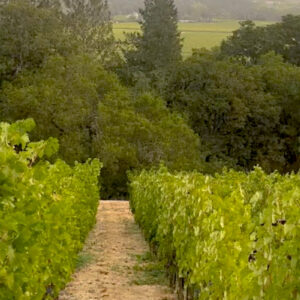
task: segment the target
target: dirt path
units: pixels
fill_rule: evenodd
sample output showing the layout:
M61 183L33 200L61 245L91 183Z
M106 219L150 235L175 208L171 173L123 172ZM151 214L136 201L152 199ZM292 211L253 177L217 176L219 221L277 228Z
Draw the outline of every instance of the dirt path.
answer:
M100 299L109 300L175 300L175 297L170 294L170 291L165 284L164 274L162 274L161 269L156 262L151 261L148 247L142 236L140 231L136 224L130 211L128 202L114 201L102 201L97 214L97 223L90 235L84 250L80 257L83 265L73 276L73 280L61 294L58 300L96 300Z

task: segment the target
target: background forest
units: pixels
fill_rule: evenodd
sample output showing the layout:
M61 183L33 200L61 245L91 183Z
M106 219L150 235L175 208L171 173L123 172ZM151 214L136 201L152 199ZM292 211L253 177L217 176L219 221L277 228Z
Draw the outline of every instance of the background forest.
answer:
M172 0L145 0L145 6L141 11L141 33L128 34L125 42L116 41L113 35L108 4L103 1L1 1L0 14L0 120L11 122L22 119L33 118L37 125L30 135L33 141L54 137L59 140L60 148L57 156L72 164L76 161L82 162L91 157L100 159L103 163L102 175L103 197L127 197L127 171L158 166L162 162L171 170L197 170L207 173L213 173L225 167L248 171L259 164L267 173L277 170L283 173L300 170L300 16L286 15L280 22L264 27L257 27L250 21L241 22L241 27L219 47L212 50L204 50L200 44L190 57L183 59L181 52L183 42L177 29L178 13ZM230 7L239 8L231 1L225 6L228 10L218 13L217 1L192 2L210 7L216 2L213 17L234 17ZM180 17L184 14L178 2ZM237 13L236 18L245 18Z

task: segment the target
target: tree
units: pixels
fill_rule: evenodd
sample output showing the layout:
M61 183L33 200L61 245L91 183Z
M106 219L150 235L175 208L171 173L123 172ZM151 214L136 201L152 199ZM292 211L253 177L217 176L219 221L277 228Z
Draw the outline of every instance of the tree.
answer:
M110 18L110 14L106 0L63 0L61 6L64 13L67 26L74 32L76 37L85 48L85 51L94 52L96 53L102 64L111 64L117 57L117 53L115 47L116 46L112 29L112 24Z
M31 134L33 140L44 140L51 136L57 138L60 143L59 157L71 164L75 161L82 162L91 157L100 159L104 164L103 172L104 196L108 197L124 195L127 190L127 170L146 168L159 164L162 160L172 169L192 169L200 167L200 147L198 138L181 117L174 113L170 113L162 99L149 95L133 96L126 88L122 86L114 74L104 69L96 47L89 47L89 28L97 30L97 14L93 17L93 9L89 6L85 7L85 1L74 3L68 7L73 10L65 15L52 8L53 1L34 3L27 1L11 1L0 8L0 42L0 63L2 83L0 91L0 120L13 121L21 119L32 118L36 121L37 126ZM91 24L86 26L81 35L79 25L84 20L90 20ZM75 22L78 13L79 23ZM97 36L92 34L92 40ZM87 38L87 43L83 42Z
M51 136L58 138L60 142L60 157L69 163L73 163L76 160L82 162L86 160L92 156L91 147L93 136L96 129L95 124L95 114L99 100L104 96L113 80L110 75L105 72L102 67L87 55L69 55L68 57L56 56L52 56L38 69L21 73L13 82L4 82L3 86L0 109L2 120L11 121L22 119L33 118L38 125L32 133L32 138L35 140L45 139ZM98 82L100 82L101 90L97 91Z
M300 137L300 68L283 62L282 58L271 53L260 58L257 64L249 67L239 63L228 60L219 60L209 52L196 52L194 55L181 64L176 70L169 74L169 81L165 89L164 96L170 108L187 116L188 121L193 130L198 133L203 143L202 150L210 166L208 170L215 170L226 165L231 167L249 170L259 163L267 172L277 170L283 172L298 171L300 166L300 149L299 145Z
M180 34L177 29L177 10L174 4L173 0L145 0L145 8L140 11L142 19L140 23L141 25L142 34L132 34L128 36L133 49L126 52L125 55L128 65L144 72L149 72L160 69L165 69L181 60L181 47L182 49Z
M222 55L236 57L241 60L253 63L257 62L260 56L274 50L274 53L282 55L286 62L292 63L300 66L300 16L287 15L287 16L282 17L282 22L266 26L267 27L256 27L254 23L250 21L241 22L241 28L234 32L232 36L222 43L221 48Z
M20 73L25 70L37 68L43 64L49 56L57 54L64 55L68 55L76 49L74 43L65 32L62 19L53 10L41 8L39 9L31 5L30 1L10 1L9 3L0 6L0 85L2 80L10 80L14 78Z
M257 27L253 21L246 21L240 22L240 28L232 33L234 34L226 40L222 42L221 47L221 53L226 56L233 56L237 58L245 63L250 61L251 63L256 62L261 55L266 51L266 46L267 42L265 38L266 36L265 32L266 28L264 27ZM272 36L268 38L273 38Z
M31 136L33 140L47 139L50 135L60 141L59 157L71 164L75 161L82 162L91 157L100 159L104 165L102 177L104 187L102 195L106 197L125 196L127 189L127 180L126 171L134 169L148 168L157 165L163 160L171 170L187 170L200 168L200 148L199 139L182 118L175 113L171 114L162 100L149 94L134 97L119 82L115 75L103 69L99 62L90 56L80 54L67 57L53 56L39 69L25 72L12 82L5 82L0 100L0 119L10 121L29 118L35 119L37 125Z
M11 0L0 2L0 14L1 18L0 23L0 38L5 43L0 43L0 47L8 53L7 55L20 56L12 51L11 46L13 43L26 52L33 50L27 56L34 60L41 52L43 46L44 57L49 52L55 52L58 46L53 44L55 40L64 41L68 38L70 40L65 43L70 46L69 52L80 51L87 53L95 54L100 62L104 65L109 67L113 64L116 64L119 58L113 34L107 2L104 0L16 0ZM6 44L9 44L10 49L7 49ZM35 55L35 48L37 51Z

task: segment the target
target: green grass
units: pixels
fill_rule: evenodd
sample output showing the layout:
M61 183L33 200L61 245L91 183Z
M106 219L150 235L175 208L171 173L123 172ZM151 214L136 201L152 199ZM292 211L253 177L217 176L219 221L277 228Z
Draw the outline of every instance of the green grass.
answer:
M191 54L193 49L202 48L204 47L209 49L216 46L220 45L221 41L225 39L230 36L233 31L239 28L239 21L227 20L229 21L220 21L212 23L179 23L179 29L184 39L183 48L183 54L185 57ZM114 33L116 38L122 40L124 39L124 32L128 33L133 32L140 31L140 27L138 23L115 23L113 27ZM255 23L259 26L264 26L271 23L259 21Z
M93 261L94 257L93 258L92 254L85 252L80 252L77 258L76 269L80 270L81 269L85 267L91 263Z
M163 285L167 286L168 282L164 268L161 262L158 261L156 257L149 252L142 255L136 255L137 264L134 267L134 273L135 279L131 283L135 285Z

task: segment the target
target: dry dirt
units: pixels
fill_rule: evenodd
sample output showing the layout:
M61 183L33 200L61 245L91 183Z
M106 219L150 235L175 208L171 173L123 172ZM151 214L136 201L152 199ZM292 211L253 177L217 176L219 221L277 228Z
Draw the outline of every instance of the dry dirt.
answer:
M122 201L102 201L99 207L97 218L97 222L87 241L83 254L91 257L91 261L81 268L73 275L73 279L61 294L58 300L147 300L175 300L167 286L135 283L136 271L136 266L138 262L138 257L146 254L149 250L138 227L134 222L134 218L129 209L129 203Z

